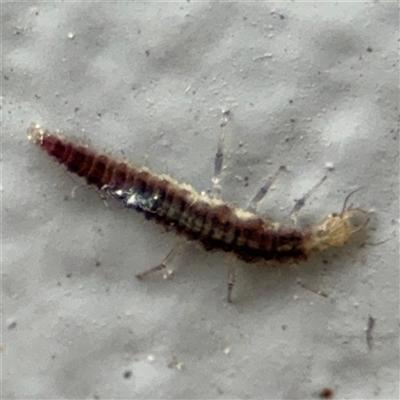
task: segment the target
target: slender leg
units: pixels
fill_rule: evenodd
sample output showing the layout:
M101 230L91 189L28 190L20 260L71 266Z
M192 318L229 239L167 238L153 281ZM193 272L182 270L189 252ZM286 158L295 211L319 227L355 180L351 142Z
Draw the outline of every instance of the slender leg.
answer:
M230 113L228 109L227 111L223 111L223 119L221 123L221 131L217 151L215 156L214 169L214 175L212 179L213 184L212 197L214 199L220 199L221 191L220 180L220 176L223 166L224 154L223 150L225 137L225 126L227 125L228 119ZM227 294L227 301L232 304L232 293L235 282L235 265L230 263L228 268L227 287L228 287ZM233 259L233 264L235 261Z
M308 200L311 195L320 187L327 178L327 176L325 176L304 195L301 199L297 200L290 215L290 217L296 224L297 220L297 215L298 213L305 204L306 200Z
M259 190L253 198L250 203L246 210L251 212L255 212L258 204L264 197L267 193L269 189L274 182L278 176L282 171L287 171L286 167L284 166L280 166L278 170L270 177L268 179L266 182Z
M212 179L213 185L212 198L219 198L221 192L220 181L219 177L222 170L223 160L223 153L224 133L225 135L224 127L226 126L228 119L229 111L223 111L223 120L221 124L222 129L215 158L214 172L214 176ZM153 267L147 269L135 275L139 280L150 274L157 271L166 270L182 247L186 244L186 241L181 240L176 243L172 249L161 263ZM165 277L169 277L172 273L167 271Z
M234 264L230 264L228 268L228 275L227 284L228 288L227 295L227 301L230 303L232 303L232 293L235 282L236 274L236 269Z
M228 109L227 111L223 111L223 119L221 123L221 132L218 144L217 152L216 152L214 164L214 175L212 179L213 184L212 197L214 199L220 199L221 194L220 177L223 165L223 159L224 157L223 150L225 135L225 126L227 125L228 119L230 113Z
M246 210L251 212L255 212L258 204L264 197L271 186L281 171L286 171L286 166L281 166L267 181L259 190L252 200ZM229 264L228 270L227 287L227 301L232 304L232 294L233 290L236 280L236 267L234 263L236 261L232 259L232 264ZM222 151L219 146L219 151Z
M165 278L167 278L172 275L172 271L168 271L168 267L171 263L174 258L181 249L181 248L186 243L182 241L178 241L173 247L172 249L161 263L155 266L145 270L137 274L136 273L136 278L141 279L149 274L150 274L154 272L163 270L167 270L167 275L166 273Z

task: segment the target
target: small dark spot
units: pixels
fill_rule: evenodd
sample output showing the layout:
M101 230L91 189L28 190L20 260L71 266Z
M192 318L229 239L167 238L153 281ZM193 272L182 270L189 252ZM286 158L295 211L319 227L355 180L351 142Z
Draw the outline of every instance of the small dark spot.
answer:
M74 110L75 114L76 113L79 111L79 107L76 107Z
M131 89L134 90L136 90L136 85L134 85L136 84L132 85Z
M101 266L101 262L98 260L96 260L95 265L97 267Z
M324 260L322 260L324 264L328 264L328 261L323 259Z
M141 34L141 30L139 28L137 31L138 34Z
M332 389L328 388L325 388L319 393L319 397L323 399L329 399L333 398L334 392Z
M368 46L370 47L367 47L367 52L372 52L372 47Z
M9 329L11 330L16 328L17 327L17 323L16 321L12 321L8 326L8 330Z
M148 58L150 54L150 51L148 50L146 50L145 53Z
M6 75L4 75L4 79L8 81L9 79L10 78Z
M98 114L97 112L97 116L100 118L102 115L103 114L99 112Z
M281 327L282 331L285 331L286 330L288 326L285 324L284 323Z
M247 19L247 17L243 17L243 20L246 21Z
M38 10L35 14L37 17L39 14Z
M289 104L293 104L293 100L291 98L289 101Z
M50 357L53 359L55 359L56 355L54 354Z
M67 273L66 276L68 278L70 278L72 275L72 273Z
M132 375L132 371L130 370L128 370L124 372L124 375L123 375L125 379L129 379Z
M280 13L280 18L281 20L285 19L285 16L281 14Z
M195 89L194 91L193 89L192 94L195 95L196 93Z
M36 99L40 99L42 97L40 95L36 94L35 95Z
M292 118L291 117L290 121L293 125L296 121L296 119Z

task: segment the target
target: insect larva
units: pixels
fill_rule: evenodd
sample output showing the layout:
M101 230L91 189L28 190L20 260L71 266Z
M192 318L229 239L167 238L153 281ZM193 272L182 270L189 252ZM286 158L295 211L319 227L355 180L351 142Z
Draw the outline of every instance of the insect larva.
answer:
M322 251L333 246L342 246L351 236L365 227L368 221L366 212L358 208L346 208L346 202L341 213L328 215L322 222L310 228L301 229L282 225L267 218L235 207L229 204L198 193L189 184L180 184L167 175L156 175L147 168L134 165L114 158L69 140L58 133L51 133L34 124L28 130L28 137L72 172L84 178L88 184L93 185L108 196L122 202L126 208L133 208L169 228L173 228L178 233L184 235L190 240L199 240L207 250L216 249L234 253L239 258L249 262L261 259L284 262L292 260L306 260L312 252ZM252 202L251 210L255 209Z

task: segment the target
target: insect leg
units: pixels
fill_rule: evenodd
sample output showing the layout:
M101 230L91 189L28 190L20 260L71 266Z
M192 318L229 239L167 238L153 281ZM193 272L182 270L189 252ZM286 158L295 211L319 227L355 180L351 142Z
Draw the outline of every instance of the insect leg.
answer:
M232 303L232 293L235 282L236 274L236 269L234 264L229 264L228 271L228 276L227 283L228 281L227 301L230 303Z
M223 166L224 152L223 152L225 136L225 128L228 122L228 119L230 112L228 109L223 112L223 119L220 125L221 127L221 131L214 163L214 175L212 179L213 184L212 197L214 199L220 199L221 195L220 176ZM227 301L232 304L232 293L235 282L235 277L236 273L234 264L229 264L228 270L227 283L228 290L227 291ZM235 262L235 260L232 261Z
M185 242L183 241L178 241L173 247L172 249L161 263L155 266L145 270L135 275L137 279L141 279L151 273L163 270L167 270L167 272L164 278L168 278L172 273L173 272L168 270L168 267L172 262L174 258L183 246Z
M276 179L280 173L280 172L285 171L287 170L285 166L280 166L278 170L270 177L268 179L264 185L260 188L249 204L249 205L246 210L252 212L256 212L256 209L258 204L264 197L267 193L269 189Z
M220 176L222 170L223 164L223 160L224 156L223 149L225 137L225 127L228 121L229 110L225 110L227 111L223 111L223 119L220 125L222 129L221 128L221 132L218 144L217 151L215 155L214 168L214 175L212 179L213 185L212 198L219 199L221 195Z
M327 178L327 176L324 176L321 180L308 191L301 199L297 200L296 201L292 211L290 215L290 218L295 222L297 222L297 215L298 213L305 204L306 200L308 200L311 196L323 183Z
M253 198L246 209L246 211L252 212L256 212L257 205L264 197L267 193L269 189L276 179L281 172L287 170L285 166L280 166L278 170L270 177L268 179L265 184L261 187ZM236 279L236 267L233 263L229 265L228 269L227 288L227 301L232 304L232 294Z

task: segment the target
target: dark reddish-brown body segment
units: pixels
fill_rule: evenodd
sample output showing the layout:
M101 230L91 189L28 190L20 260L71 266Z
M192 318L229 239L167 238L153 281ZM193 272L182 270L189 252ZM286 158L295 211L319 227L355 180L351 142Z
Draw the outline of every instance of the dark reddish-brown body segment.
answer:
M304 243L311 234L308 230L297 230L293 228L275 227L265 218L253 214L244 216L234 207L225 203L213 201L200 195L184 186L177 183L171 178L156 175L147 169L137 167L122 161L115 160L109 156L67 140L57 134L51 134L46 130L36 142L50 155L54 157L70 171L84 178L89 184L94 185L101 190L108 187L125 189L132 188L148 196L157 195L158 205L156 212L149 212L145 210L137 210L144 212L147 218L153 218L157 222L169 228L173 228L177 233L183 234L190 240L199 240L207 250L216 249L234 253L240 258L250 262L262 258L268 260L274 259L280 261L306 259L309 255L305 248Z

